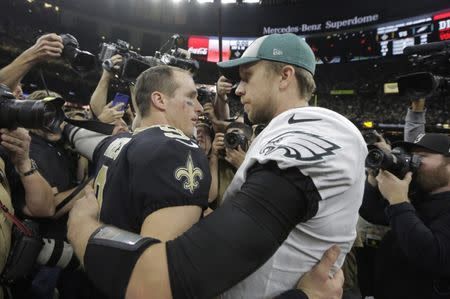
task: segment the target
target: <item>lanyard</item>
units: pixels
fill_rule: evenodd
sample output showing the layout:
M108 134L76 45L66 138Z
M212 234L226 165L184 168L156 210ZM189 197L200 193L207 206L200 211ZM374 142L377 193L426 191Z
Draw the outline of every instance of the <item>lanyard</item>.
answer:
M15 216L11 214L6 206L0 201L0 208L4 214L6 218L7 218L17 226L19 230L27 236L30 237L33 235L32 231L27 227Z

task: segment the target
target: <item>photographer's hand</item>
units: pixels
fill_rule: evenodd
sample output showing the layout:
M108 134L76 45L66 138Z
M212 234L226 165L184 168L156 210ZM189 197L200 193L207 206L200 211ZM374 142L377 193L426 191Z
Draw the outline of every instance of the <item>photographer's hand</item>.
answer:
M242 150L241 146L239 144L238 149L236 149L226 148L226 153L225 160L234 166L234 167L239 168L240 166L243 162L245 158L246 152Z
M208 117L208 118L212 123L217 122L218 119L217 118L212 103L206 103L203 105L204 111L204 112Z
M55 212L55 198L52 189L47 181L40 175L38 171L30 172L32 169L32 163L29 157L29 151L31 139L28 133L28 131L22 128L14 130L1 129L1 145L5 147L10 153L10 158L17 170L21 174L20 178L25 191L25 205L22 212L27 215L37 217L44 217L53 216ZM24 174L28 172L25 176Z
M2 69L0 71L0 83L6 84L11 90L15 89L17 85L21 80L35 64L41 61L60 57L63 49L63 46L61 37L53 33L51 33L40 37L33 46L29 48L22 53L11 63Z
M233 86L227 78L223 76L222 76L218 79L217 84L217 94L220 100L225 100L226 102L226 95L232 90L232 86Z
M211 154L217 157L219 155L219 151L224 149L225 148L224 141L224 134L222 133L216 133L212 145L212 149Z
M31 139L29 135L27 129L19 128L15 130L0 129L1 137L1 145L5 147L10 153L10 157L11 161L15 166L20 173L25 173L31 169L31 161L29 157L29 150Z
M108 59L110 60L112 65L108 67L105 66L105 63L103 63L103 72L102 77L104 77L107 79L111 79L113 76L112 70L118 70L120 67L123 61L123 57L121 55L117 54Z
M379 133L376 131L374 131L374 133L379 139L379 141L374 143L373 145L377 146L379 148L388 153L390 153L392 149L391 146L386 140L383 136L383 135Z
M112 101L106 105L101 113L98 117L99 120L105 123L112 123L116 121L117 120L122 118L124 114L124 111L121 111L121 107L122 108L124 104L122 103L117 104L119 105L113 106Z
M405 202L409 202L408 193L409 185L412 179L412 173L408 172L405 176L403 180L400 179L388 171L384 170L380 170L380 172L376 178L378 182L378 187L383 197L387 199L391 205L397 204Z
M50 33L52 34L47 34L42 36L38 38L35 44L24 52L22 54L30 61L34 63L44 60L60 57L64 47L62 42L62 38L54 33Z
M214 107L217 117L217 119L222 120L229 119L230 117L230 109L228 103L228 99L227 94L229 94L232 89L232 83L227 79L223 76L221 76L217 82L216 95L214 102ZM217 127L221 124L216 124Z

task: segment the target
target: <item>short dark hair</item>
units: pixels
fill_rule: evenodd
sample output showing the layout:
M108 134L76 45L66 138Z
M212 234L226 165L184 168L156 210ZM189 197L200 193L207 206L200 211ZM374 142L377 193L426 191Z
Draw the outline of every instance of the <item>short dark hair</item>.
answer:
M316 88L316 85L312 74L307 70L297 66L291 65L294 69L300 96L307 101L311 100L312 95ZM267 61L267 65L268 69L278 74L284 66L289 65L281 62Z
M177 82L174 79L174 72L185 72L190 75L190 73L181 69L175 67L164 65L160 66L152 67L141 73L137 79L136 84L135 92L136 104L140 113L142 117L147 116L150 110L150 102L149 97L153 92L158 91L165 94L170 97L171 97L179 86Z
M232 122L226 127L226 131L230 130L231 129L241 129L246 137L250 140L253 134L253 132L252 128L244 123L240 122Z

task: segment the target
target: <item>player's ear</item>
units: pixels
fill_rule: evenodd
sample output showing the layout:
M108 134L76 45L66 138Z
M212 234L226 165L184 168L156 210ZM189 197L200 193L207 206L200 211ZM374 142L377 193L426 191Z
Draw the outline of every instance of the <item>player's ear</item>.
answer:
M150 95L150 99L152 106L153 106L157 109L163 111L166 109L166 99L164 94L160 92L156 91Z
M295 77L295 69L290 65L285 65L281 70L281 74L280 87L281 89L285 89L296 80Z

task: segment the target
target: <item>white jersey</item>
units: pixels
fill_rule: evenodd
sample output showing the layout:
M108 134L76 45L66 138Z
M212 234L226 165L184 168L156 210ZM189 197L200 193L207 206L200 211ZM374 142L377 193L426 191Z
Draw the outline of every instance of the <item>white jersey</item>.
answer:
M336 266L341 267L347 252L349 252L356 237L356 226L358 218L358 211L362 201L365 181L365 171L364 162L368 151L363 138L358 129L347 119L339 114L327 109L316 107L303 107L286 111L274 118L253 142L248 151L244 160L224 196L224 200L233 197L245 181L248 169L256 163L264 164L270 161L275 161L280 169L295 167L304 175L310 177L316 187L321 199L318 204L318 211L311 219L299 224L294 228L281 246L269 260L250 276L223 294L220 298L240 299L238 298L253 299L272 298L289 289L294 288L300 277L317 263L325 251L333 244L340 245L341 253Z

